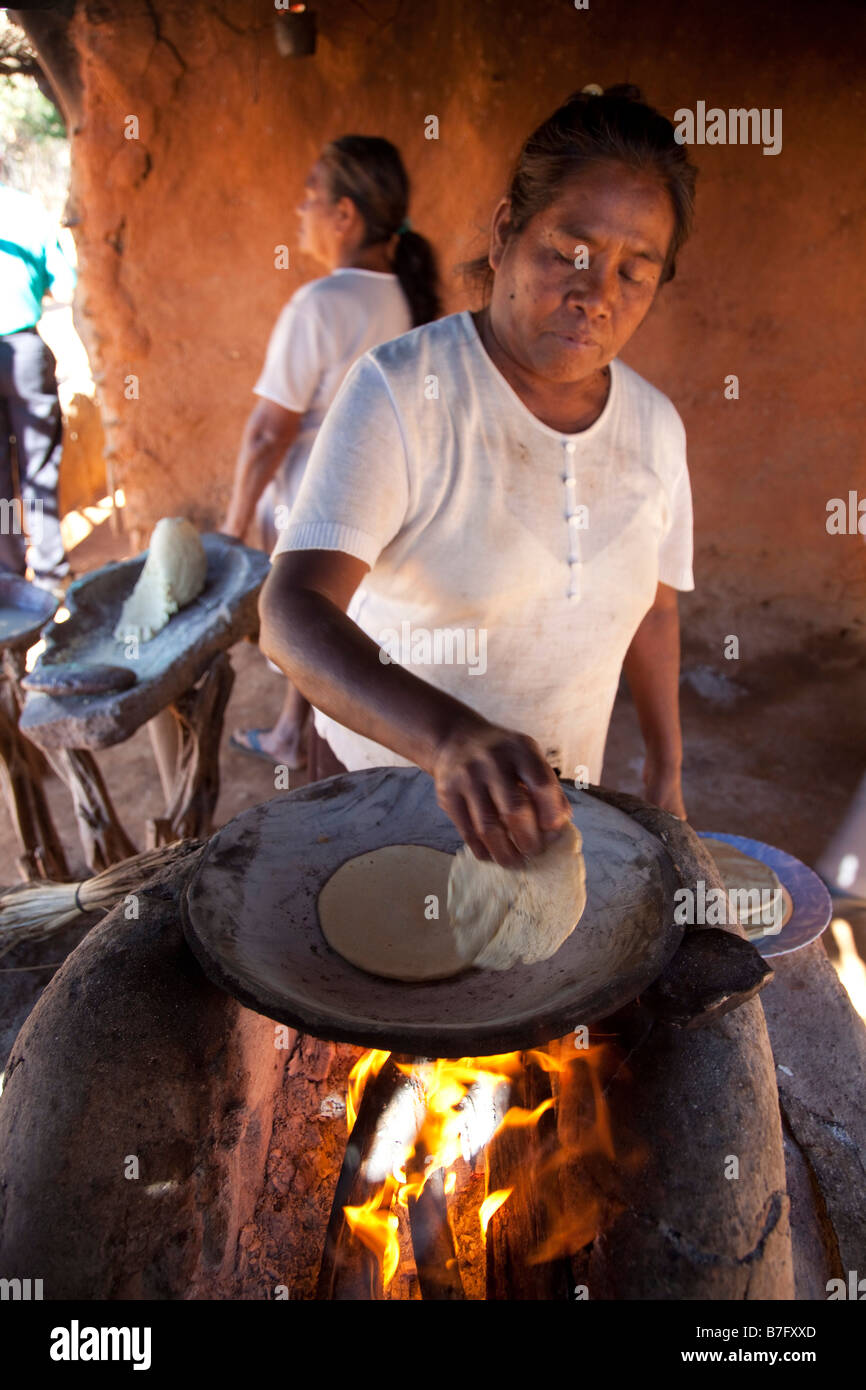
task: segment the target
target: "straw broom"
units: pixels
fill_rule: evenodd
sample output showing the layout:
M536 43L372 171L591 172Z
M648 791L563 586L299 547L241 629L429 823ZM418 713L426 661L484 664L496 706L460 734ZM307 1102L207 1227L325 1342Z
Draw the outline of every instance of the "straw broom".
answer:
M129 893L138 892L154 877L200 848L207 842L203 839L187 839L130 857L79 883L54 883L43 881L19 885L0 891L0 956L23 942L45 939L81 915L101 910L108 911Z

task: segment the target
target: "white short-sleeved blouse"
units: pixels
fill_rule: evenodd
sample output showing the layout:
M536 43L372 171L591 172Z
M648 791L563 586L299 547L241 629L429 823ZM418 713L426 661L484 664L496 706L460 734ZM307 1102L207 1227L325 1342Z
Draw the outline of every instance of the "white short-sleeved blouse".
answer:
M292 515L273 552L314 548L342 550L371 565L347 613L394 659L495 722L532 736L561 775L599 781L608 726L625 653L661 582L679 589L693 589L691 496L683 424L669 399L617 358L610 363L611 384L603 412L589 428L571 436L549 427L531 413L492 362L467 311L422 326L365 354L348 374L320 429ZM406 760L316 711L316 728L347 768L406 764Z
M412 326L408 304L396 274L340 266L328 275L302 285L280 312L269 341L264 365L253 391L302 416L297 434L281 465L271 489L272 499L291 507L301 483L305 466L323 418L351 365L367 350L406 331Z

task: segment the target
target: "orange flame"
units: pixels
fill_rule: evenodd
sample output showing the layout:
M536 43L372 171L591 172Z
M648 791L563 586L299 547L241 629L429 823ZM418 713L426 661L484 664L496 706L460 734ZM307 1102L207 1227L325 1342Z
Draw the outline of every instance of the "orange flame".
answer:
M343 1210L352 1233L374 1254L382 1269L383 1287L388 1288L398 1268L400 1253L398 1235L398 1216L390 1210L393 1193L393 1184L387 1181L380 1192L360 1206L345 1206Z
M406 1157L404 1166L410 1175L407 1185L400 1193L401 1199L420 1195L432 1174L442 1169L450 1169L462 1154L462 1136L464 1120L459 1108L471 1086L482 1079L505 1080L505 1076L478 1065L474 1059L447 1060L440 1059L430 1064L400 1069L413 1076L423 1090L426 1113L414 1145Z
M530 1126L536 1124L543 1113L554 1106L553 1098L548 1098L531 1111L519 1106L514 1106L508 1109L498 1127L496 1133L503 1129L513 1127Z
M406 1209L411 1200L419 1198L432 1174L445 1169L444 1189L447 1196L457 1189L456 1161L465 1155L466 1116L462 1107L471 1089L477 1086L493 1091L517 1078L529 1061L551 1075L556 1096L558 1083L555 1079L576 1065L586 1067L593 1114L581 1129L579 1142L562 1145L533 1161L531 1173L520 1176L535 1186L549 1215L548 1234L536 1251L527 1251L528 1263L539 1263L582 1248L597 1234L600 1211L597 1201L589 1200L576 1211L561 1211L556 1173L575 1155L599 1154L611 1160L615 1159L611 1124L602 1081L606 1045L603 1041L577 1053L552 1043L552 1050L535 1049L477 1058L442 1059L413 1065L397 1063L399 1070L412 1079L423 1096L425 1113L413 1143L409 1145L378 1195L359 1207L344 1208L351 1229L381 1263L384 1287L389 1286L399 1264L398 1207ZM365 1053L350 1071L346 1116L352 1131L367 1081L378 1074L390 1053L376 1050ZM531 1110L518 1106L508 1107L489 1139L504 1129L533 1126L557 1103L551 1096ZM515 1191L514 1186L500 1188L484 1197L478 1212L484 1241L491 1218Z
M489 1222L493 1215L507 1200L511 1195L514 1188L499 1189L487 1196L482 1202L479 1209L479 1217L483 1236L486 1241L486 1233Z
M372 1050L362 1055L349 1072L349 1083L346 1109L348 1128L350 1135L355 1123L362 1094L368 1080L376 1076L390 1055L389 1051Z

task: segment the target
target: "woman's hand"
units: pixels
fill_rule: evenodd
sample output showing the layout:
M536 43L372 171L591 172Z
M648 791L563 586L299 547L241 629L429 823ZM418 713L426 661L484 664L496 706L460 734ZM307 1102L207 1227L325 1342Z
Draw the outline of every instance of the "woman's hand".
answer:
M647 756L644 767L643 778L646 800L675 816L683 820L687 819L682 793L680 767L659 762Z
M290 411L266 398L259 398L246 422L235 467L231 497L222 527L222 533L242 541L255 513L257 503L268 484L275 475L286 452L297 436L301 415Z
M528 736L481 721L456 729L444 738L437 747L431 768L439 806L449 815L477 859L494 861L504 867L516 867L524 857L537 854L572 817L571 808L553 770L544 758L537 744Z

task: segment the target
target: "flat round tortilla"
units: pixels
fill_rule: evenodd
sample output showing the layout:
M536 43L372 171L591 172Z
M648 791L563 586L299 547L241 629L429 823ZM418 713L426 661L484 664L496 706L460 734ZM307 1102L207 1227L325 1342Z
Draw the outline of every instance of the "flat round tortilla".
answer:
M455 856L424 846L397 843L348 860L337 869L318 894L318 917L323 934L334 950L353 965L375 975L409 982L445 978L459 973L468 964L461 956L447 913L449 875Z
M770 925L780 926L787 910L787 897L774 870L764 862L746 854L726 842L704 837L703 842L711 854L727 892L758 890L759 896L750 906L746 901L738 903L738 919L748 936L762 935ZM778 921L773 924L762 921L762 906L765 902L771 909L774 901L778 904ZM778 893L777 898L760 896L767 893Z

